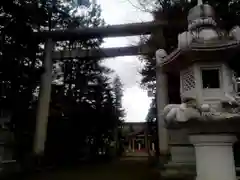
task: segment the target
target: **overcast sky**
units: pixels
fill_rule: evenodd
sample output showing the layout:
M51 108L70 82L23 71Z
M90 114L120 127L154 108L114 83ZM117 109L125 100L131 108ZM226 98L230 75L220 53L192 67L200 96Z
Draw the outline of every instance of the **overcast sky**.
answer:
M126 57L121 57L106 59L105 62L106 65L114 70L120 77L124 86L124 90L123 105L127 113L126 117L126 121L131 122L145 121L145 118L147 114L150 102L150 100L147 96L147 92L143 90L139 87L139 83L141 79L140 73L138 73L142 66L137 57L131 56L124 56ZM137 0L97 0L97 3L101 5L102 11L102 15L107 24L120 24L127 23L148 21L152 20L152 16L150 14L142 12L131 4L136 4ZM108 38L102 46L105 47L120 47L138 43L139 37L123 37L121 38Z

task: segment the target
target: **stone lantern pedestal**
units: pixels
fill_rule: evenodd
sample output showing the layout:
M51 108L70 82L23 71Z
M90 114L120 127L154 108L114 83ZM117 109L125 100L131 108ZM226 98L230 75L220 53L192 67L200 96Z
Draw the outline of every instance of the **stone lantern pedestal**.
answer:
M196 158L197 180L236 180L236 176L234 160L232 144L236 141L236 137L234 135L228 134L197 134L195 135L190 135L190 142L194 145L195 149Z
M237 117L232 117L224 119L220 116L218 116L217 119L207 118L191 120L187 122L169 125L170 130L173 126L175 129L177 125L178 128L187 128L189 136L190 143L194 146L196 158L196 180L236 180L236 170L234 160L233 145L237 140L235 133L239 132L238 128L240 119Z
M173 135L173 131L177 132L181 135L168 137L176 137L177 142L185 142L188 137L194 148L196 159L196 173L191 176L197 176L197 180L236 180L236 174L233 151L233 144L236 140L235 134L239 132L238 128L240 123L240 97L238 89L237 77L234 72L235 68L231 64L233 63L232 58L240 50L240 27L235 27L228 33L217 26L215 13L213 8L209 4L204 4L198 0L198 4L189 11L188 18L188 30L178 35L178 47L168 55L162 50L157 50L156 55L157 65L161 71L171 77L180 76L179 84L170 87L170 79L166 83L169 87L169 93L171 88L179 88L179 92L168 94L169 98L169 104L160 106L160 112L162 111L163 117L158 121L164 121L164 125L168 130L166 134ZM183 147L183 143L173 143L173 139L170 139L167 146L171 154L171 159L166 164L177 164L184 161L184 165L191 160L189 155L194 153L189 152L190 146ZM166 94L159 93L161 96L159 100L165 99ZM184 166L181 163L179 172L183 172ZM179 95L181 102L175 97ZM179 140L183 134L185 138ZM182 179L186 179L185 173ZM182 133L185 129L187 132Z

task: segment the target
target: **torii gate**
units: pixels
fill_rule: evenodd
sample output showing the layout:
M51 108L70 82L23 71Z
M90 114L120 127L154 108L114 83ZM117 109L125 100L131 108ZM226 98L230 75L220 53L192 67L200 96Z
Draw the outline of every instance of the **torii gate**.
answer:
M136 23L128 24L116 25L101 27L89 28L85 28L70 30L58 30L52 31L34 32L35 37L40 40L45 42L45 55L43 65L45 70L41 78L40 92L37 111L36 124L36 129L34 143L34 152L36 155L40 155L44 153L44 147L47 134L47 129L50 97L51 93L52 73L52 59L77 58L81 58L88 57L92 58L103 57L112 57L128 55L136 55L145 54L151 52L151 50L144 46L136 46L116 48L98 49L89 50L89 51L77 49L70 51L72 52L67 51L53 52L53 48L56 41L62 41L72 39L76 40L83 39L88 39L100 37L119 37L123 36L144 35L149 34L164 26L168 26L168 23L163 21L161 22L154 22ZM160 154L162 149L164 154L167 146L166 136L167 138L167 131L162 127L161 122L161 116L158 115L158 129L160 142ZM158 109L162 109L161 103L159 98L157 98ZM162 88L158 86L157 90L161 92L157 94L161 93ZM174 24L177 27L179 27L179 22ZM159 83L156 84L159 86Z

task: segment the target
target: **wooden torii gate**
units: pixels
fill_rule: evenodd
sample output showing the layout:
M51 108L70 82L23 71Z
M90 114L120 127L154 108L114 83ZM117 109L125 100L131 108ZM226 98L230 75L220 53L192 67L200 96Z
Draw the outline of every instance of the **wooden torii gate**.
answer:
M122 56L142 55L144 54L153 53L154 53L152 49L145 45L141 45L143 46L132 46L124 47L108 48L92 49L88 50L74 49L70 51L66 50L55 52L53 52L52 57L53 60L63 59L74 58L82 59L87 57L91 59L98 58L104 58Z
M43 66L45 70L41 77L41 81L39 98L37 111L36 124L36 129L34 143L34 151L36 155L40 155L44 153L44 147L47 134L48 115L50 98L51 93L52 73L52 59L77 58L81 58L88 57L93 58L102 57L111 57L129 55L137 55L149 53L151 50L144 46L136 46L116 48L99 49L95 49L84 51L80 49L76 49L71 51L63 51L53 52L54 45L56 41L73 40L85 39L89 39L101 37L119 37L123 36L144 35L149 34L158 30L164 26L168 26L168 23L163 21L164 22L154 22L136 23L128 24L116 25L101 27L89 28L85 28L70 30L58 30L52 31L34 32L34 36L38 39L45 42L45 55L44 59ZM175 23L176 27L179 27L179 23Z

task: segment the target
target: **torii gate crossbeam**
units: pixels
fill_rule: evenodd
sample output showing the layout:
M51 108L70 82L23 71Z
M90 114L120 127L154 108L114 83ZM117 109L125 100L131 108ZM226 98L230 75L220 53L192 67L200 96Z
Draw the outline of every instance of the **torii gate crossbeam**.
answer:
M53 52L52 57L53 60L60 60L72 58L82 59L87 58L93 59L98 58L105 58L121 56L126 56L143 55L151 53L155 53L155 52L145 45L146 46L132 46L124 47L108 48L92 49L86 50L82 50L78 48L70 51L66 50L61 51L57 51Z
M122 24L116 25L112 25L100 27L80 28L74 29L60 30L46 31L34 32L34 34L37 39L44 40L51 38L54 41L75 40L83 39L87 39L103 37L120 37L127 36L144 35L152 33L155 30L168 25L167 21L149 21L151 22L136 23ZM177 23L173 25L175 26L176 24L176 28L177 27L179 23Z

